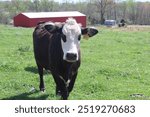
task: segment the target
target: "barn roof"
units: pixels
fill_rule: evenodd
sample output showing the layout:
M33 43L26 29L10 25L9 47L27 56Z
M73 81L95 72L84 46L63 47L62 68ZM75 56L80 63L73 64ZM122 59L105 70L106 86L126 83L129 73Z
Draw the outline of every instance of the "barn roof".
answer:
M85 15L77 11L69 11L65 12L36 12L22 13L24 15L30 18L41 18L54 17L70 17L81 16L85 16Z

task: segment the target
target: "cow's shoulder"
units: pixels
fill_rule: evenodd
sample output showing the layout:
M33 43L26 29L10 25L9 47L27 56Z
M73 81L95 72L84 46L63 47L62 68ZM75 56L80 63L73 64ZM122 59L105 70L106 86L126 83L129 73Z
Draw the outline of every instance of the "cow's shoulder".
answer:
M48 32L46 28L45 27L46 23L44 22L39 22L36 27L33 33L33 36L38 38L41 39L45 39L50 38L54 35L52 33Z

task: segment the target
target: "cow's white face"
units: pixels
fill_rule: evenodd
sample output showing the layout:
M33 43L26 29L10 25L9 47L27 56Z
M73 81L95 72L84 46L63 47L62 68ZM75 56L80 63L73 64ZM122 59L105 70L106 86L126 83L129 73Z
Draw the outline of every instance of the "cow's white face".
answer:
M84 35L86 35L86 37L91 37L97 34L98 32L98 30L94 28L82 28L82 30L80 26L76 21L76 20L72 18L68 18L65 23L65 24L49 22L47 22L43 24L46 30L51 34L53 34L57 32L61 34L61 42L63 53L63 60L70 62L75 62L79 60L79 56L80 42L81 34ZM44 31L43 33L45 33Z
M69 18L66 22L64 26L63 25L62 33L62 37L61 41L63 53L64 53L63 58L63 60L65 60L69 62L74 62L78 60L79 60L79 53L78 53L80 46L81 30L81 28L79 24L77 23L75 19L71 18Z

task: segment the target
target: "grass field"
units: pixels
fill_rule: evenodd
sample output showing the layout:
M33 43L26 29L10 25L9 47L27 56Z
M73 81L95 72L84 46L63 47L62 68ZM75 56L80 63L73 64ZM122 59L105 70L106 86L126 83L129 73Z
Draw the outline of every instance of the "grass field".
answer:
M72 100L112 100L125 100L150 99L150 27L131 26L126 28L113 28L99 27L99 34L92 38L87 41L82 39L81 44L82 63L79 72L73 91L70 95L69 99ZM32 35L33 29L23 28L15 28L11 26L0 25L0 99L8 99L6 100L15 99L23 99L27 100L32 99L46 99L53 100L58 99L55 95L55 84L52 76L45 72L44 78L46 85L46 92L44 93L39 92L39 78L33 54Z

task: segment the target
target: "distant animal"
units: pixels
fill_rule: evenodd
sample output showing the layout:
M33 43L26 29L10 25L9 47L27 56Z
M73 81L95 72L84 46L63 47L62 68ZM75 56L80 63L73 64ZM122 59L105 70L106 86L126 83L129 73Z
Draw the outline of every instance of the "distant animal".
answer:
M68 18L65 23L42 22L39 23L35 29L33 33L33 43L35 60L38 68L38 72L40 77L40 86L39 84L40 91L44 91L45 89L43 77L43 69L50 70L56 84L56 95L60 95L62 99L66 100L67 99L68 99L69 94L72 90L78 73L78 69L80 66L80 45L81 35L87 35L91 37L97 34L98 30L94 28L83 28L78 24L74 18Z
M125 27L126 25L126 23L124 19L121 19L120 23L117 25L120 27Z

